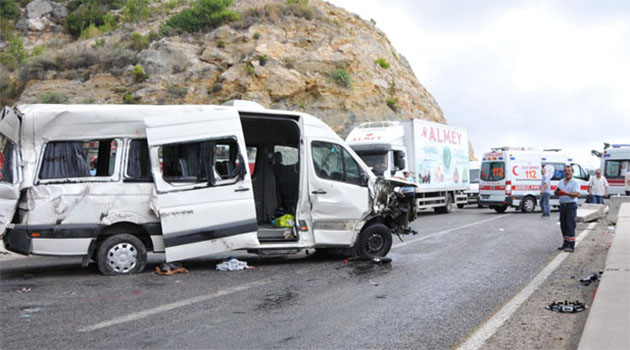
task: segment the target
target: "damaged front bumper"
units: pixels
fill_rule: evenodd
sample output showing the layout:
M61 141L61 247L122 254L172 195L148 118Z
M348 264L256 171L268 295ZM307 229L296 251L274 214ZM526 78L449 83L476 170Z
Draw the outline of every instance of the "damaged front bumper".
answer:
M409 222L413 221L416 215L415 208L415 184L407 181L389 178L378 177L371 182L372 206L372 214L370 219L376 218L388 227L395 235L417 233L409 228Z

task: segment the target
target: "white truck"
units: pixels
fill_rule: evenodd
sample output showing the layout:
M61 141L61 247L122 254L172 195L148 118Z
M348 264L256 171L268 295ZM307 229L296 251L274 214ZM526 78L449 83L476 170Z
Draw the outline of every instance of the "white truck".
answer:
M449 213L453 204L462 205L467 204L467 195L463 192L469 189L469 151L467 130L442 124L413 119L404 121L392 121L366 122L353 129L345 140L371 169L375 174L386 178L403 177L403 172L408 171L416 186L416 203L418 211L432 208L439 213Z

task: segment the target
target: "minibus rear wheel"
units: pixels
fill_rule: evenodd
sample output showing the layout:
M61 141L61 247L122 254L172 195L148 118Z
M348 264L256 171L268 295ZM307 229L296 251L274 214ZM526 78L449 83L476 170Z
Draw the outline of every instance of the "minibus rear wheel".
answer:
M376 257L383 257L387 255L391 248L392 242L392 234L388 227L380 223L376 223L366 228L361 232L357 246L358 253L361 259L366 260L370 260Z
M129 234L117 234L107 238L100 244L97 254L97 264L100 272L104 275L118 275L139 273L143 271L145 267L147 259L147 253L144 245L141 240L134 236Z
M535 198L531 196L526 196L523 200L521 204L521 211L524 213L530 213L534 212L536 205L536 200Z

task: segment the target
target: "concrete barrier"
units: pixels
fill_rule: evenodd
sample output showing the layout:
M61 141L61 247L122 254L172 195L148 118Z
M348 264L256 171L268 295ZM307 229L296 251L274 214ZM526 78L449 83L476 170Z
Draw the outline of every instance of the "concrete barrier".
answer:
M578 222L589 222L594 221L600 219L604 217L607 206L602 204L582 204L577 211L577 218Z
M620 207L622 203L630 203L630 196L611 196L609 202L609 209L608 218L607 218L609 222L616 223Z
M630 349L630 203L623 203L618 210L616 233L608 253L605 271L602 277L592 306L577 350Z

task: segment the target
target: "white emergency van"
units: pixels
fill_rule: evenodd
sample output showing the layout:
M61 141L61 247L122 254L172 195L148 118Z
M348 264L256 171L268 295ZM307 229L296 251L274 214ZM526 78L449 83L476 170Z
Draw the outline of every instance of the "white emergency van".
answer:
M0 122L0 233L7 250L27 255L83 256L85 265L94 260L103 274L123 274L143 271L147 251L164 252L168 263L235 249L246 249L253 252L294 252L311 247L351 255L357 253L364 258L387 255L392 243L392 234L409 233L396 199L404 197L393 187L414 186L406 181L377 179L362 160L325 124L313 116L297 112L269 110L249 101L237 101L221 106L180 105L176 106L118 105L26 105L3 109Z
M498 212L503 212L509 207L513 207L527 213L533 212L539 202L541 185L541 167L549 168L553 167L554 171L551 180L551 189L556 190L559 181L564 178L564 168L567 163L573 167L573 176L580 184L580 203L584 202L588 193L588 186L589 174L568 155L564 154L559 149L547 150L539 150L531 148L515 147L492 148L491 152L485 153L482 158L479 189L480 197L479 204L488 206ZM550 206L559 207L558 197L552 194L550 201Z
M630 171L630 144L613 144L602 152L601 163L601 169L609 184L609 195L625 195L624 184L625 174Z
M469 189L464 192L467 198L467 204L474 204L481 208L481 204L479 202L479 189L480 173L481 161L471 161L469 168ZM458 208L463 208L465 204L458 204Z

